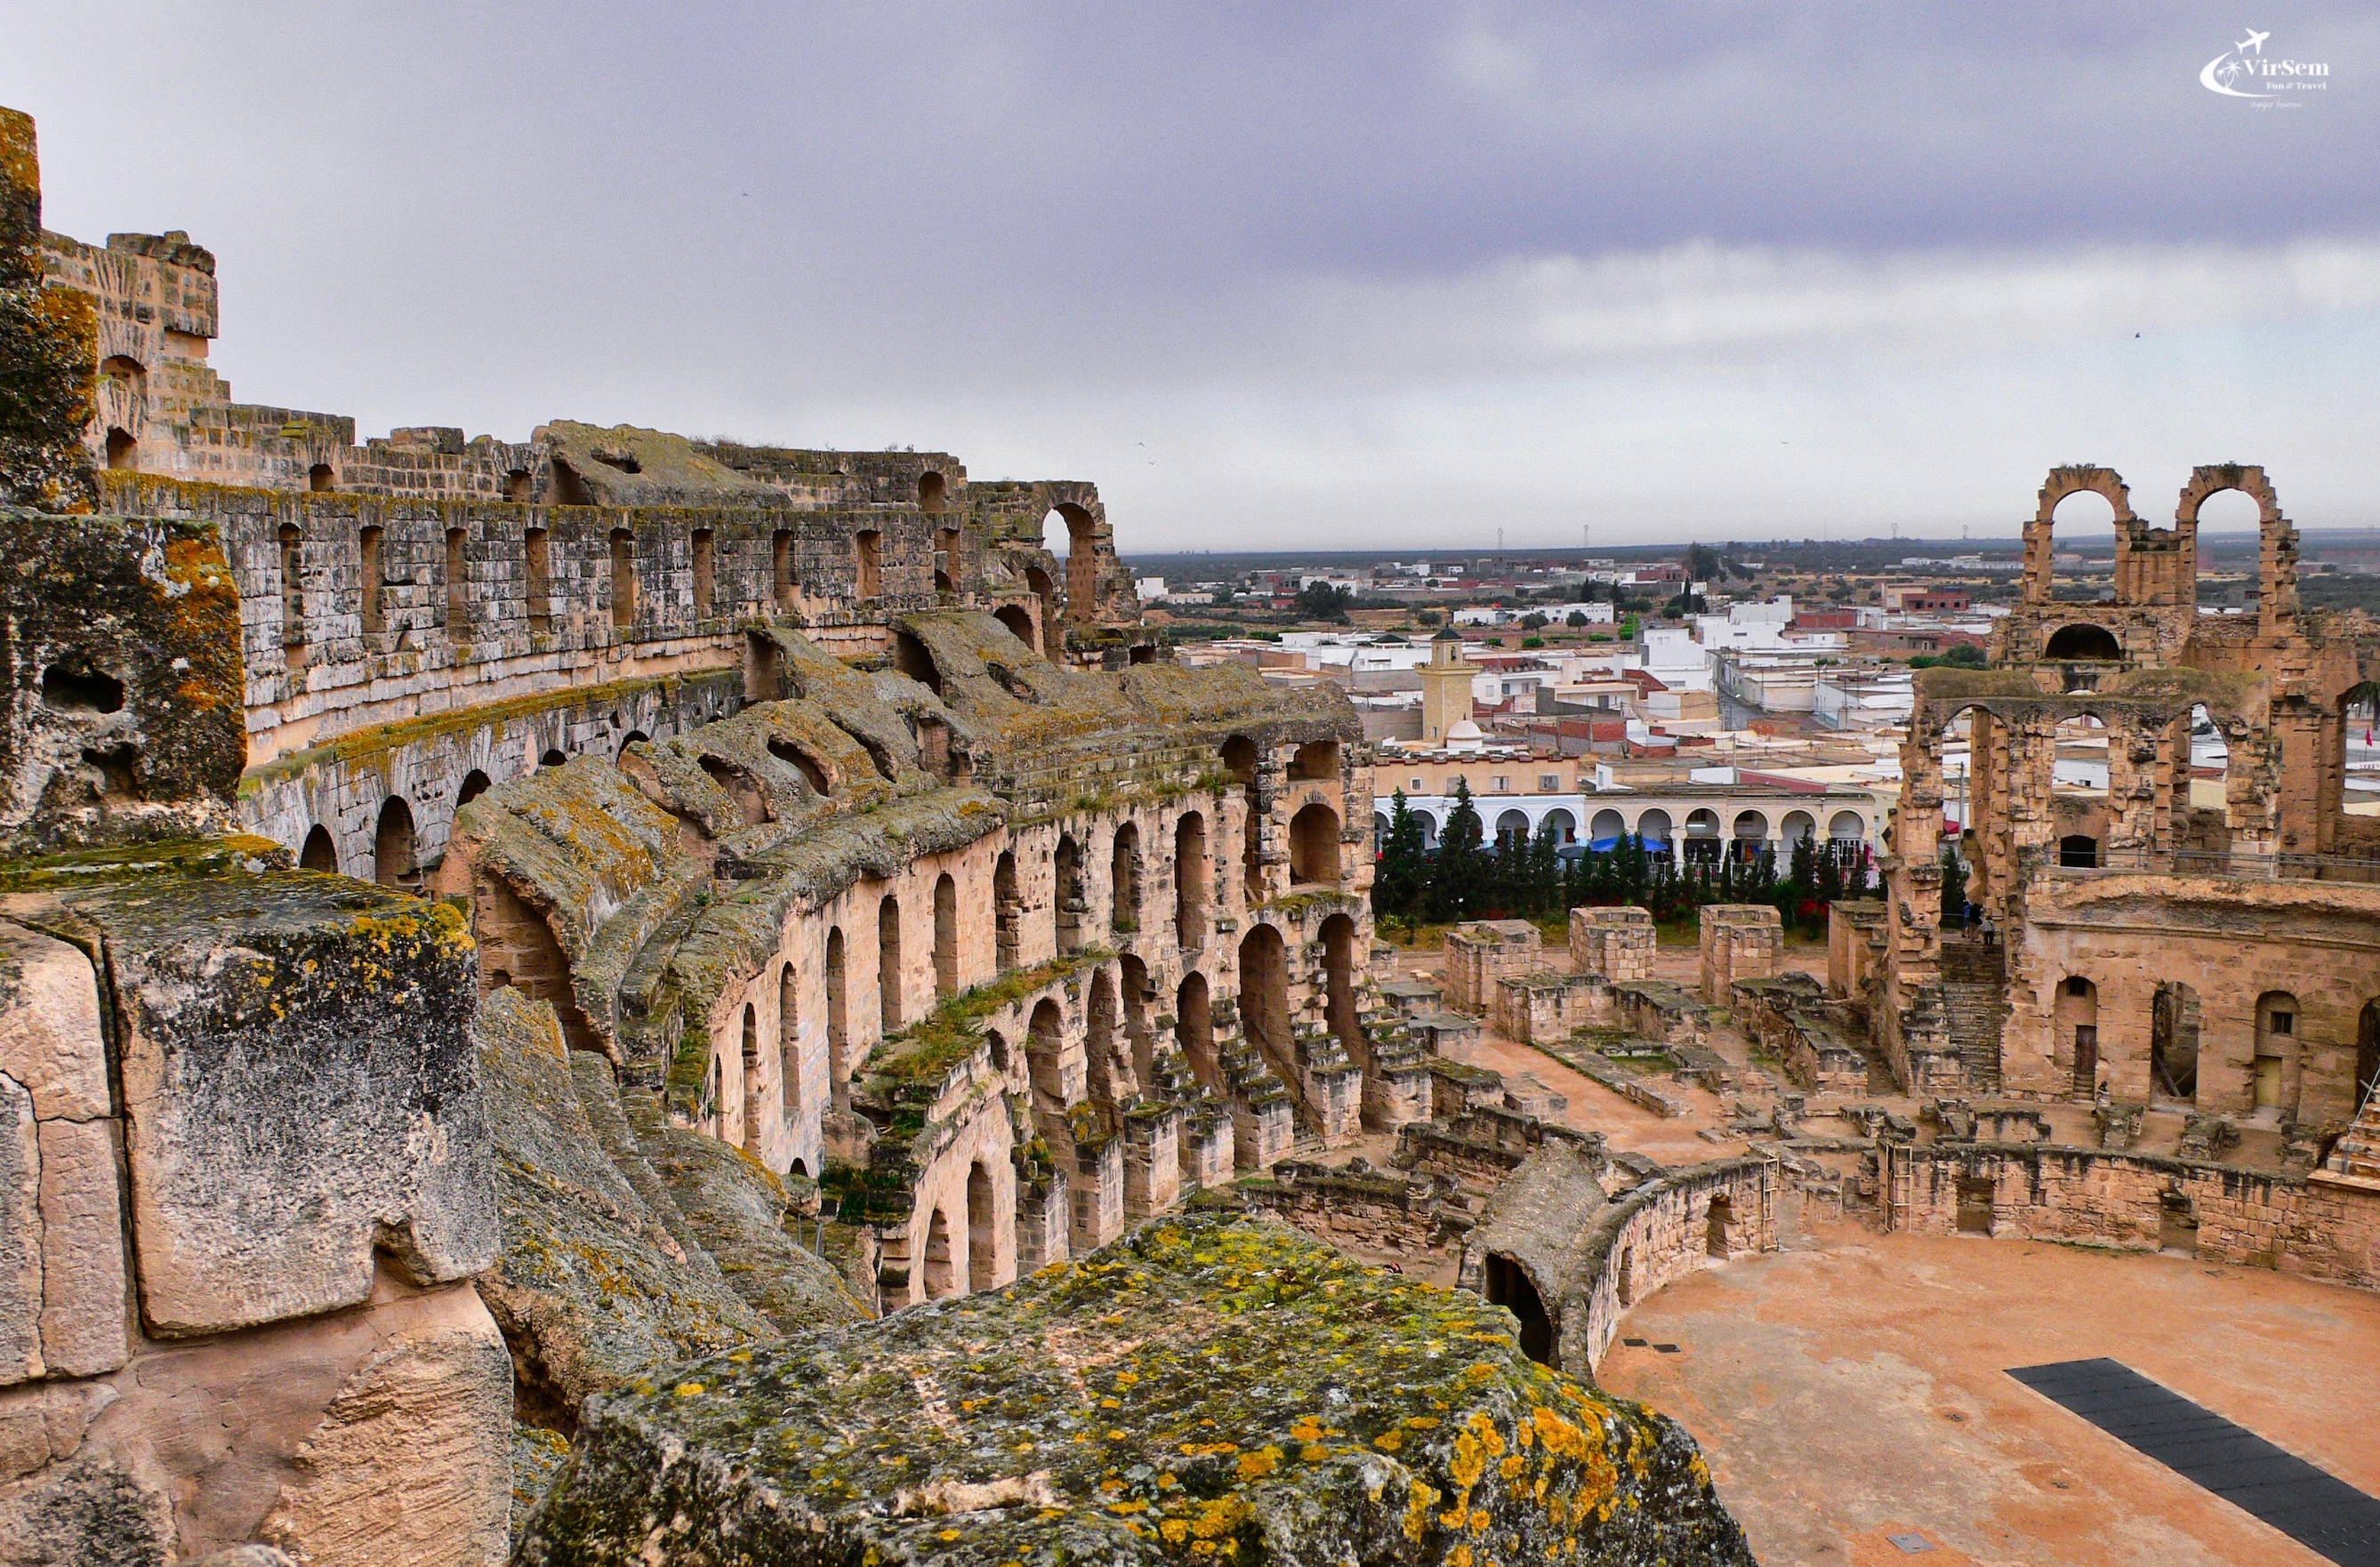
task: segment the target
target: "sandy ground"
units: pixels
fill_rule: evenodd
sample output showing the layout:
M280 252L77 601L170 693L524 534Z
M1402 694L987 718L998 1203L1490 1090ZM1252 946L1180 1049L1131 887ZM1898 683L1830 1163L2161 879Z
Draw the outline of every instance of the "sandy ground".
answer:
M1601 1381L1681 1420L1705 1446L1719 1491L1767 1567L1920 1562L2146 1567L2319 1567L2324 1559L2014 1381L2008 1367L2101 1355L2113 1357L2368 1492L2380 1493L2380 1297L2255 1269L2021 1242L1876 1234L1854 1222L1814 1225L1792 1250L1701 1272L1644 1301L1622 1324L1621 1335L1680 1346L1676 1354L1614 1342ZM1905 1555L1887 1536L1921 1532L1939 1551Z

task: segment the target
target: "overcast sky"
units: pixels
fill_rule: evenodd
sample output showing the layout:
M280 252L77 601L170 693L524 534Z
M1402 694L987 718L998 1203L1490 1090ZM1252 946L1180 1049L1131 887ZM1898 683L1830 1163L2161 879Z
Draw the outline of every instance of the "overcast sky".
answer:
M1096 480L1125 549L1569 544L1853 533L2010 534L2049 465L2088 459L2121 468L2144 516L2164 516L2192 462L2263 461L2301 527L2380 524L2380 9L2367 4L1711 5L799 5L0 3L0 100L39 118L50 226L82 237L182 227L218 255L225 314L213 360L243 399L356 415L364 432L433 421L515 438L556 417L796 444L953 450L975 476ZM2265 102L2216 95L2200 76L2254 26L2265 57L2327 64L2326 88Z

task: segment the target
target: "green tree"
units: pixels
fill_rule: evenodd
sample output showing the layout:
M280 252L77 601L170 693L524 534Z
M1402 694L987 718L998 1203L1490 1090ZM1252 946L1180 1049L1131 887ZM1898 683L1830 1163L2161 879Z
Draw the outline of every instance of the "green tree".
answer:
M1411 811L1404 792L1399 788L1392 796L1390 827L1376 870L1372 893L1377 917L1412 921L1422 910L1429 869L1420 818Z
M1440 833L1440 844L1429 876L1428 914L1433 920L1445 921L1475 917L1490 888L1493 869L1484 846L1481 819L1464 780L1458 778L1453 797L1455 803Z
M1963 924L1966 899L1967 869L1955 849L1946 845L1941 852L1940 861L1942 869L1940 917L1945 925Z
M1307 584L1295 597L1295 611L1302 618L1329 621L1343 624L1348 620L1348 610L1354 601L1350 590L1318 580Z

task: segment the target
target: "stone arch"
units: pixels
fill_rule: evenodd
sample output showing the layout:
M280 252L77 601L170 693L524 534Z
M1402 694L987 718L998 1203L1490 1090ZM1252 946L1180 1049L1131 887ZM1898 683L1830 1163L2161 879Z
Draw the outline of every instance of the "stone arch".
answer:
M622 738L615 751L615 761L626 756L631 747L640 744L648 743L650 737L643 730L629 730Z
M137 468L139 441L131 432L121 427L111 427L106 432L103 444L106 467L111 470L129 470Z
M747 1150L757 1154L760 1149L762 1135L763 1082L757 1008L747 1002L741 1011L742 1115L741 1145Z
M1240 1011L1246 1031L1257 1043L1278 1051L1289 1049L1293 1041L1288 999L1287 951L1280 931L1270 925L1257 922L1242 941L1239 954Z
M1218 751L1224 770L1243 789L1245 803L1242 858L1246 899L1252 905L1262 901L1265 893L1262 862L1262 811L1258 771L1259 754L1254 740L1243 734L1229 736Z
M1206 935L1206 910L1211 870L1208 861L1207 833L1204 814L1195 810L1183 813L1176 822L1174 860L1176 942L1183 949L1195 949L1203 945Z
M1137 825L1126 820L1116 827L1111 843L1110 884L1111 898L1111 926L1116 931L1128 933L1139 929L1142 901L1142 860Z
M1834 813L1828 820L1828 835L1831 844L1855 844L1864 842L1866 834L1866 823L1857 811L1843 808Z
M920 473L917 482L917 504L922 511L931 514L939 514L949 510L946 478L940 471L929 468Z
M1524 1263L1503 1252L1488 1252L1483 1265L1484 1297L1491 1305L1503 1306L1514 1316L1520 1326L1519 1345L1525 1356L1543 1365L1556 1365L1554 1328L1541 1294Z
M1221 1075L1214 1050L1211 994L1206 976L1195 969L1185 974L1177 989L1175 1002L1176 1035L1197 1080L1215 1092L1228 1094L1229 1087Z
M1609 844L1616 844L1616 841L1627 834L1628 829L1624 818L1618 810L1607 807L1596 812L1591 820L1589 830L1589 845L1598 847Z
M1711 1257L1724 1259L1729 1256L1730 1248L1730 1230L1734 1221L1731 1197L1724 1193L1714 1193L1706 1203L1705 1231L1705 1254Z
M1554 844L1560 848L1575 844L1578 840L1578 828L1576 816L1566 808L1557 807L1543 815L1539 822L1539 832L1551 828Z
M566 754L558 747L544 750L539 757L538 765L540 769L560 767L565 765L569 759Z
M1126 1098L1116 1071L1116 1037L1119 1030L1120 1014L1116 984L1112 971L1103 964L1092 972L1085 1009L1087 1062L1093 1097L1105 1104L1121 1104Z
M299 860L300 868L305 870L336 874L339 869L335 842L328 829L317 823L309 832L304 840Z
M1707 808L1697 808L1688 813L1685 823L1683 857L1716 863L1722 852L1720 820L1716 811Z
M481 770L474 769L467 773L457 787L455 798L455 807L458 811L490 788L492 784L489 775Z
M1816 822L1813 812L1796 809L1787 812L1779 821L1779 835L1789 854L1803 843L1813 841L1816 833Z
M310 466L308 474L308 488L310 492L330 492L335 489L335 472L329 463L317 463Z
M981 1293L997 1287L998 1222L994 1185L990 1175L980 1160L970 1164L965 1188L968 1232L967 1292Z
M1499 851L1508 851L1524 845L1531 836L1531 825L1526 812L1517 808L1504 809L1497 818L1492 838Z
M896 1033L904 1024L903 966L903 936L899 898L889 893L880 898L878 907L879 991L880 1030L885 1037Z
M2052 1009L2056 1050L2069 1061L2070 1090L2079 1097L2090 1097L2095 1092L2100 1058L2098 1041L2098 1000L2096 985L2085 976L2069 976L2058 981L2053 997Z
M773 818L766 793L756 777L746 768L714 755L704 754L698 757L698 766L735 802L742 827L763 825Z
M934 659L923 641L912 633L896 627L893 633L893 662L896 670L917 681L939 697L942 694L943 683Z
M2289 991L2270 990L2260 995L2256 1003L2254 1046L2250 1089L2252 1110L2286 1121L2295 1117L2300 1088L2303 1012L2296 997Z
M1004 1075L1011 1070L1011 1052L1006 1038L1000 1030L988 1028L984 1035L991 1064L996 1071Z
M1316 801L1298 810L1290 825L1291 881L1303 884L1335 884L1341 880L1340 847L1340 820L1336 809Z
M932 1209L928 1227L921 1278L925 1298L930 1300L948 1298L959 1293L958 1273L953 1252L952 1226L943 1209L938 1206Z
M2048 603L2052 598L2054 517L2063 503L2078 494L2094 493L2110 504L2116 540L2116 579L2121 581L2124 549L2129 531L2138 522L2129 504L2128 488L2115 471L2094 465L2070 465L2052 469L2038 494L2036 515L2024 529L2023 600L2029 603Z
M374 844L374 880L382 885L418 893L420 881L415 820L408 803L400 796L390 796L384 802L376 820Z
M1670 812L1655 807L1640 812L1634 831L1649 851L1669 854L1675 828Z
M2120 662L2124 656L2122 646L2115 633L2095 622L2069 622L2050 633L2044 644L2042 658L2051 662Z
M2089 833L2062 834L2058 840L2058 864L2065 869L2098 869L2101 864L2101 846L2099 839Z
M637 579L635 565L635 541L633 531L616 528L609 534L608 552L610 577L612 623L615 629L625 630L634 625L637 610Z
M2150 1092L2153 1099L2159 1096L2194 1103L2197 1096L2201 1023L2200 1002L2195 989L2181 981L2160 982L2152 995Z
M848 965L844 933L839 926L829 929L824 951L824 983L827 1010L830 1103L839 1112L847 1107L851 1037L850 1039Z
M833 791L832 776L826 763L810 749L790 739L780 735L769 737L765 745L771 756L795 769L811 791L820 797L830 797Z
M1731 835L1739 843L1750 842L1756 846L1765 844L1769 835L1769 822L1765 813L1755 809L1745 809L1737 814L1731 826Z
M1038 648L1039 644L1031 613L1020 605L1012 603L1002 606L994 612L994 618L1028 648Z
M1360 1026L1355 988L1357 957L1355 924L1351 917L1342 912L1325 920L1318 932L1324 951L1326 1020L1330 1030L1358 1063L1369 1062L1368 1043Z
M1022 921L1022 902L1014 851L1002 850L996 861L993 879L994 919L997 966L1004 973L1019 965Z
M933 965L938 996L946 998L956 994L960 989L957 897L954 877L945 871L936 881L933 898Z
M358 528L358 601L360 629L367 634L379 634L386 628L385 529L379 525L366 525Z
M798 1124L802 1102L799 1039L799 989L797 972L791 961L780 966L778 982L778 1038L780 1066L782 1118L788 1127Z
M1341 747L1336 740L1318 740L1300 745L1293 753L1285 776L1291 781L1337 782L1341 776Z

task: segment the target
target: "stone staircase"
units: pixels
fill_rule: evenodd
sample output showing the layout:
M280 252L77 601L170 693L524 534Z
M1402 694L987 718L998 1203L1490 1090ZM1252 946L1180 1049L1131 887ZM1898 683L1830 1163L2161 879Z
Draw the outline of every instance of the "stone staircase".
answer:
M2367 1095L2348 1132L2338 1139L2324 1167L2325 1172L2343 1183L2380 1189L2380 1091Z
M1997 1092L2001 1086L2000 1061L2001 1033L2007 1013L2004 949L1964 936L1944 938L1940 945L1943 1004L1949 1036L1963 1065L1968 1086L1973 1092Z

